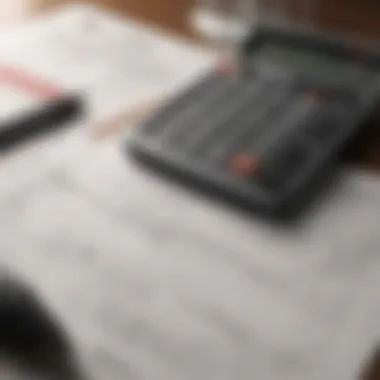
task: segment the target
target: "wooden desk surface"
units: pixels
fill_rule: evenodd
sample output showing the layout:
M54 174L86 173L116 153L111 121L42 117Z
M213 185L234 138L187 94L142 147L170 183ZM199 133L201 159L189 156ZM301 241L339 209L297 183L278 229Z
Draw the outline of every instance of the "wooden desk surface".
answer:
M163 0L156 2L145 0L93 0L92 2L105 6L111 9L164 27L187 38L197 38L189 26L188 14L193 2L189 0ZM318 17L319 22L331 27L338 25L344 29L352 31L373 37L380 37L380 24L378 20L380 9L380 3L374 0L367 0L365 6L358 6L363 2L352 0L342 1L338 0L332 1L325 0L326 5L321 10ZM48 11L61 3L66 3L70 1L56 0L26 0L22 1L2 0L0 4L0 22L4 25L14 25L34 16ZM372 123L365 132L360 142L356 142L354 146L348 151L347 158L348 162L363 166L376 172L380 172L380 133L378 129L378 123ZM369 380L380 380L380 359L377 358L365 378ZM294 0L299 2L303 0Z

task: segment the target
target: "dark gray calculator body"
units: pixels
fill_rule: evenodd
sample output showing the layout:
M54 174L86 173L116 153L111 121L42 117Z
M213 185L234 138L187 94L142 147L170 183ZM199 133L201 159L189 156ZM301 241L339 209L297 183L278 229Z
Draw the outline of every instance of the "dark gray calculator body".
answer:
M377 107L380 96L380 56L371 49L359 48L345 41L295 31L261 28L243 47L242 60L245 74L238 78L215 71L207 74L196 83L177 96L142 125L129 143L128 148L138 160L222 197L230 199L250 208L270 214L290 214L297 209L296 204L316 187L332 166L337 155L360 130L363 124Z

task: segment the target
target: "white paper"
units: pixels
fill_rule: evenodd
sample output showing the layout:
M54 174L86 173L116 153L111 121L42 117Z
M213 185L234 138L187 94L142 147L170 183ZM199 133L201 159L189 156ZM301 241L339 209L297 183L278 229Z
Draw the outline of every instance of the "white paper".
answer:
M4 158L0 170L3 181L0 187L0 245L1 259L32 282L47 299L70 329L86 367L95 379L236 380L345 380L356 379L378 338L380 258L377 251L380 244L380 180L359 172L347 172L319 207L301 226L290 229L279 229L215 205L209 200L199 198L165 181L141 171L124 153L123 142L116 138L106 143L92 142L83 124L69 132L44 139ZM152 87L169 89L178 78L189 74L181 65L182 59L196 53L131 24L123 26L134 39L156 52L155 57L165 56L169 60L160 63L174 72L161 83L142 61L143 72L132 86L121 87L111 95L113 87L103 56L94 70L82 82L75 62L63 78L67 86L86 85L93 89L99 108L97 115L104 114L117 104L128 103L133 96ZM70 25L83 16L82 7L61 15L59 20ZM195 72L210 62L206 56L193 61ZM22 65L22 54L4 54L10 61ZM54 69L45 60L44 73ZM136 55L132 60L136 69L140 66ZM123 68L118 57L113 62ZM124 76L124 70L118 70L117 75ZM9 50L20 52L13 45Z
M89 115L93 118L109 116L123 108L134 105L140 100L181 87L202 69L211 64L211 54L200 48L184 44L179 44L163 34L157 39L157 31L148 29L137 23L102 12L89 5L77 5L68 7L53 17L33 24L0 39L0 63L7 64L44 78L65 90L83 93L89 104Z
M73 129L80 134L80 129L89 129L99 121L115 116L138 103L159 95L165 96L182 87L213 61L212 55L204 50L190 45L182 44L155 30L130 20L124 20L90 5L79 5L66 6L49 17L38 20L7 34L2 34L0 38L0 65L6 65L51 83L63 91L83 94L85 101L85 120L80 120ZM50 137L43 137L34 144L22 147L21 156L18 150L11 152L9 159L2 163L0 174L8 179L0 188L0 195L13 191L23 184L33 180L67 154L67 147L75 146L76 134L62 132L53 144ZM5 118L16 115L20 111L40 105L34 98L22 93L9 93L0 87L0 98ZM87 29L87 24L91 25L90 34ZM31 160L34 165L24 165Z
M4 85L2 85L0 80L0 97L1 101L0 110L0 123L5 123L0 125L6 126L9 121L17 118L24 114L34 110L38 107L43 106L43 101L37 97L30 96L30 95L12 87Z
M3 235L0 244L3 259L34 283L71 329L88 368L100 379L118 378L133 372L132 378L171 379L251 379L253 375L262 380L335 378L355 379L377 337L379 258L377 253L380 197L380 182L364 175L346 173L332 195L303 227L282 231L214 205L207 200L198 198L141 171L121 153L120 141L115 140L105 144L92 143L78 138L76 147L68 151L68 156L49 169L38 179L3 197L0 203L0 224ZM346 221L356 219L356 225L348 225Z

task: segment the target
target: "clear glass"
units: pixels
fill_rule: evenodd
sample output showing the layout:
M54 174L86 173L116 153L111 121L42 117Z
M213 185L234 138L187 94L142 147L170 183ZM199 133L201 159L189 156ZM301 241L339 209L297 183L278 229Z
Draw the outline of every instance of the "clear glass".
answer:
M194 14L198 17L198 30L215 45L234 51L236 46L246 34L254 25L259 23L282 24L304 24L310 27L314 26L316 18L318 0L197 0L194 10Z

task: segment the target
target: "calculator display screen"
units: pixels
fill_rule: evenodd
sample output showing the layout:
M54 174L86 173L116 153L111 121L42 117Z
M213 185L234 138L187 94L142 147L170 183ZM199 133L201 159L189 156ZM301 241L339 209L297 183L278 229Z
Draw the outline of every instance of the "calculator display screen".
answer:
M258 59L260 64L266 65L268 64L282 67L296 72L301 75L326 84L353 85L359 85L369 79L373 72L370 67L355 61L346 60L343 58L335 57L325 53L284 45L272 43L268 43L261 46L255 54L256 59Z

